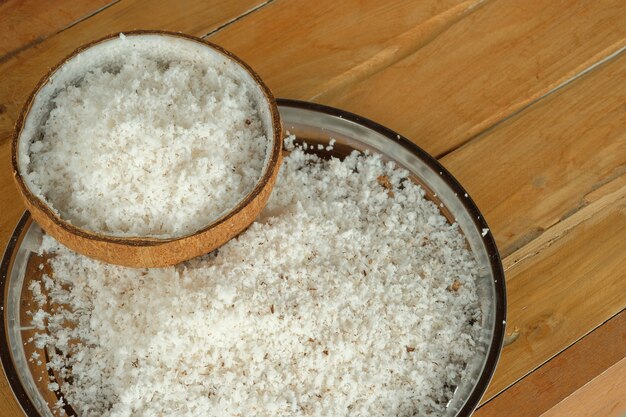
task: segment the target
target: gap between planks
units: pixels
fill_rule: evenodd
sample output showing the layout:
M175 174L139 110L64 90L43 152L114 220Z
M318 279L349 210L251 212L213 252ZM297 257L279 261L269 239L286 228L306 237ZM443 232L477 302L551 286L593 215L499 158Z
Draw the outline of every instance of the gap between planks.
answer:
M121 1L122 0L113 0L108 3L71 22L57 30L45 35L37 37L31 41L19 47L9 51L0 57L0 63L4 62L26 50L41 43L50 38L86 20Z
M586 195L626 173L625 147L626 143L623 128L623 97L626 91L623 87L625 53L606 61L555 94L551 94L525 111L446 157L442 162L463 183L479 206L487 207L483 211L496 238L501 255L506 258L539 237L548 229L584 208ZM496 176L499 187L489 187Z
M559 3L539 0L531 2L500 1L487 3L452 26L406 58L371 76L364 82L354 84L324 97L324 103L342 107L391 127L409 137L433 155L440 156L493 125L624 46L626 42L624 27L626 20L626 3L610 0L603 5L566 0ZM277 84L277 88L289 95L300 90L292 81L291 85ZM263 72L264 63L260 63L262 72L271 79L275 65L268 64L268 70ZM314 96L317 92L308 87L305 97ZM309 73L298 68L293 73ZM325 72L323 67L316 72ZM326 80L320 79L319 86Z
M524 417L537 416L549 410L577 391L618 362L626 356L626 310L622 310L596 328L588 334L525 377L482 404L475 412L475 417L499 417L503 415L510 417ZM590 356L601 349L604 355ZM526 401L534 396L536 401Z
M207 33L198 37L205 39L233 24L240 20L257 11L267 6L276 0L266 0L266 1L255 6L244 12L240 16L235 17L214 29Z
M4 144L11 135L15 121L26 97L41 76L54 64L81 45L108 34L140 28L155 28L174 31L180 31L197 36L208 33L217 27L227 28L224 23L230 21L260 4L266 4L268 0L214 0L210 8L201 2L190 2L185 10L180 11L180 5L174 0L165 0L154 4L149 0L122 0L106 8L77 24L71 26L42 42L22 51L19 55L0 63L0 72L8 75L2 80L5 90L0 89L0 145ZM145 11L146 7L151 11L148 15Z
M541 415L541 417L557 417L561 416L576 417L601 416L610 417L624 417L626 410L626 398L624 386L624 375L626 375L626 356L620 360L620 361L604 371L604 372L564 399L552 408Z
M509 270L518 264L538 255L560 239L564 237L575 228L588 220L601 211L607 208L617 204L622 200L626 198L626 175L623 174L584 196L581 203L576 210L547 229L535 238L524 245L503 259L503 265L505 272Z
M612 208L622 212L626 206L626 175L623 175L589 193L584 197L585 207L562 221L547 229L540 237L503 259L503 265L506 272L514 268L524 268L524 263L532 261L534 257L540 256L554 244L567 237L569 233L580 227L584 227L585 222L593 221L595 216L601 216ZM481 403L481 407L496 399L543 367L544 367L557 357L568 350L600 328L608 321L622 313L623 308L594 327L590 328L585 332L535 366L528 370L493 393L487 392ZM507 329L503 348L516 342L521 330L515 327ZM510 317L509 323L514 323L516 318ZM498 366L502 365L501 359Z
M112 0L110 3L101 7L89 14L73 22L72 22L64 27L56 33L51 35L52 36L56 35L56 34L64 31L86 20L106 9L116 4L123 0Z
M521 102L508 113L499 118L499 114L478 125L479 128L468 138L436 156L437 160L447 155L456 151L482 136L489 133L490 131L551 95L559 91L592 71L618 57L626 51L626 38L608 47L578 67L573 71L564 75L561 80L557 81L554 85L549 87L547 91L535 97L530 97L526 100ZM481 131L479 127L483 127Z
M123 0L112 0L111 2L68 24L55 32L43 37L39 37L32 41L22 46L11 51L0 57L0 63L5 61L34 46L39 44L47 39L52 37L83 22L99 13ZM270 4L276 0L266 0L266 1L255 6L244 12L240 15L233 18L209 32L198 36L201 38L206 38L224 29L230 25Z

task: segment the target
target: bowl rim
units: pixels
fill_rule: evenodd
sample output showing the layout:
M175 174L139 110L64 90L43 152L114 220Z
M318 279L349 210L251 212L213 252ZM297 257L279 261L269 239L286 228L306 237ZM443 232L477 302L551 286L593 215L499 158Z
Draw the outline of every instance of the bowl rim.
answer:
M507 302L505 276L499 252L492 233L488 233L483 239L488 255L494 279L495 295L494 303L495 313L494 326L490 346L486 354L483 369L470 394L456 416L461 417L469 417L477 406L485 392L493 376L502 350L505 332L507 312ZM0 360L11 389L18 403L28 417L41 417L22 385L13 362L6 333L4 298L7 283L10 277L9 270L24 232L33 220L29 212L25 211L18 223L7 245L0 266L0 306L3 314L0 323ZM406 148L417 156L431 168L438 171L447 184L459 195L464 195L466 191L448 170L433 157L417 145L398 133L378 123L353 113L332 107L304 101L278 98L277 103L279 107L303 109L327 114L359 124L375 131ZM486 220L468 193L468 198L459 199L470 214L478 230L488 227Z
M246 63L233 53L216 44L201 38L180 32L157 30L134 30L125 32L115 32L80 46L47 71L37 84L28 97L20 112L13 131L11 146L11 160L13 176L19 191L25 201L39 211L57 227L70 234L87 240L127 246L150 247L192 238L207 233L218 226L226 223L246 209L257 198L272 179L279 167L281 159L283 132L279 111L274 95L258 74ZM92 47L118 38L122 34L127 38L135 36L167 36L197 43L214 51L237 64L250 75L262 92L270 114L272 136L268 138L271 142L264 171L251 191L232 208L208 224L190 233L178 236L162 237L138 236L120 236L92 231L75 225L52 210L51 205L33 193L23 179L18 158L20 138L25 122L28 117L35 98L56 72L68 62L84 51Z
M278 98L278 107L290 107L318 112L326 114L353 122L376 132L399 144L418 157L433 170L438 173L445 183L449 185L458 196L467 195L467 198L458 198L470 215L474 224L479 230L490 229L484 217L471 196L451 173L434 157L419 146L404 136L372 120L351 112L333 107L316 103L299 100ZM487 388L492 378L499 360L503 345L506 327L507 309L507 301L505 275L501 259L493 233L487 233L483 238L494 280L495 297L494 302L495 311L493 332L490 345L486 355L483 369L470 394L461 408L457 413L455 417L469 417L477 407Z

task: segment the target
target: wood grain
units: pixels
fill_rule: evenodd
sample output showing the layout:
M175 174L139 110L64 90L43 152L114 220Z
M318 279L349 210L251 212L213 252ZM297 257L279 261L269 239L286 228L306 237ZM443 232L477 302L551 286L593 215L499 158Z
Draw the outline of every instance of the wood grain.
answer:
M88 1L58 0L51 2L44 2L37 0L7 0L0 3L0 62L31 46L88 17L117 0L92 0Z
M606 183L626 172L626 107L626 54L622 54L554 94L540 101L526 111L514 117L441 160L466 188L483 212L494 234L501 254L506 257L538 236L545 230L585 206L584 196Z
M575 417L601 416L608 417L623 417L626 412L626 388L625 384L626 368L626 358L623 359L557 405L542 415L542 417L558 417L562 416Z
M351 1L318 0L312 8L308 0L278 0L259 12L212 36L211 40L235 52L254 67L279 97L310 99L323 92L326 84L353 72L367 72L385 67L418 49L447 28L472 13L482 4L483 0L428 0L417 2L394 0L382 2L371 0L357 2ZM302 10L307 10L305 18Z
M149 0L123 0L109 7L85 21L66 30L18 54L5 62L0 62L0 72L3 76L2 83L4 87L0 91L0 145L7 141L20 109L29 93L48 69L81 45L115 32L137 29L155 29L184 32L191 35L200 36L219 28L249 11L267 3L267 0L214 0L208 3L198 0L188 1L182 6L179 0L165 0L156 2Z
M505 272L513 267L519 262L539 254L547 247L548 247L555 241L595 215L598 211L609 210L623 198L623 194L626 189L626 175L622 175L588 194L584 196L571 214L560 221L514 252L510 255L503 259L503 265Z
M601 66L560 91L548 97L444 158L443 162L464 185L483 210L502 253L514 256L515 261L507 259L508 325L510 331L517 331L517 339L504 348L500 365L484 399L489 399L573 343L626 306L626 273L622 267L626 229L625 209L626 188L621 185L626 160L625 99L626 56L621 56ZM539 237L545 232L545 237L523 256L513 251ZM569 223L558 224L570 218Z
M362 82L331 87L315 99L321 102L342 107L375 120L400 132L434 155L441 156L546 94L592 65L626 45L626 2L619 0L596 2L535 0L527 1L506 0L490 2L448 28L413 54ZM263 76L265 69L258 68Z
M517 335L503 350L499 366L486 395L485 401L494 396L550 359L611 317L626 308L626 272L623 267L624 242L626 237L626 188L622 187L617 192L619 197L614 204L600 210L595 210L593 215L581 221L575 228L555 239L536 255L515 264L507 273L508 313L507 330Z
M563 400L592 380L626 356L626 311L622 311L578 342L533 372L481 407L474 413L474 417L529 417L538 416L551 409ZM588 414L589 416L602 414Z

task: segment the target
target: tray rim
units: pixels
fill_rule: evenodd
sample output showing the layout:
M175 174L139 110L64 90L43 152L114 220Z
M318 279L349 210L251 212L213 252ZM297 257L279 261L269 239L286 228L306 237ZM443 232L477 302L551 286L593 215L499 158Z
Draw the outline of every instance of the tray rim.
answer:
M404 136L372 120L342 109L311 102L292 99L276 98L280 113L280 107L288 107L322 113L344 119L372 130L399 144L418 157L432 169L439 172L443 180L459 195L468 194L467 198L459 199L469 214L478 230L489 229L486 220L471 197L451 173L430 154ZM456 415L458 417L469 417L480 402L493 376L502 350L506 324L507 304L505 276L499 252L492 233L488 233L483 239L494 279L495 297L494 301L495 311L495 321L491 343L486 355L484 368L466 401ZM0 267L0 309L2 316L0 323L0 361L10 389L25 415L29 417L41 417L22 385L13 361L6 333L6 311L4 302L9 270L22 238L24 231L33 221L30 213L26 210L18 222L5 249Z

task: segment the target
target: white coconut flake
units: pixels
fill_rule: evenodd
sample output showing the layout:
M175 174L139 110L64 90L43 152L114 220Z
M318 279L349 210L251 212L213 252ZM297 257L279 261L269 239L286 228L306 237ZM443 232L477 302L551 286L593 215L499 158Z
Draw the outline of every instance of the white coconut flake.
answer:
M56 309L47 320L46 332L36 340L46 340L52 370L73 379L56 381L68 403L82 416L273 416L440 416L455 387L463 381L465 365L477 354L480 316L476 291L477 265L457 225L449 225L434 203L426 200L424 190L408 179L408 173L374 155L353 154L342 160L323 161L296 146L284 162L271 199L259 219L244 233L211 254L174 267L158 269L132 269L102 263L71 252L46 235L41 247L50 257L54 286L47 291L47 302Z
M53 106L42 128L42 136L29 144L29 162L25 176L31 190L43 198L62 218L91 231L119 236L177 237L190 234L206 226L232 208L253 190L259 179L264 166L268 141L256 101L247 84L223 72L220 67L204 66L185 60L167 61L130 53L122 62L90 69L78 83L61 88L52 101Z

